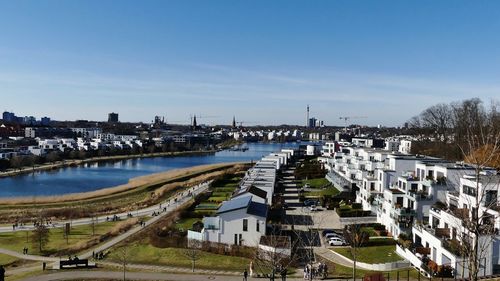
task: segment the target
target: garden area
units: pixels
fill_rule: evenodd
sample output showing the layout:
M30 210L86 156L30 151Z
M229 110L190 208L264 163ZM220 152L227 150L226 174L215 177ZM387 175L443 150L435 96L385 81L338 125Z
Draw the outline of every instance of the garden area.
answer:
M353 203L350 205L344 204L339 206L336 210L337 214L341 217L363 217L371 215L371 211L367 211L363 210L362 205L361 203Z
M357 255L357 261L370 264L377 263L386 263L400 261L404 259L396 253L396 245L385 245L383 246L377 246L359 247ZM336 252L352 260L353 258L350 247L344 247L342 248L338 248L332 249Z
M195 203L182 213L175 223L175 228L182 231L186 231L192 228L192 225L196 222L202 220L204 216L211 216L215 214L221 203L230 199L235 190L238 186L244 173L232 173L223 175L214 181L211 185L208 193L200 195L195 201Z
M138 241L133 243L121 246L113 250L109 255L107 259L113 261L120 262L123 258L123 253L126 252L127 261L130 263L141 264L146 264L165 265L177 267L191 267L191 260L189 256L189 252L183 248L168 247L164 248L156 247L142 241ZM199 258L196 262L196 268L205 269L235 271L241 271L249 266L250 262L250 259L231 255L217 254L200 250L199 253ZM122 250L126 247L126 251Z

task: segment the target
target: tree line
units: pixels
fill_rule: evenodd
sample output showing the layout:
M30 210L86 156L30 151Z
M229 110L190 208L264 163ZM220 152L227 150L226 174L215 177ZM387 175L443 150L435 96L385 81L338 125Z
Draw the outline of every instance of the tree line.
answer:
M493 99L486 105L479 97L465 100L452 102L448 104L442 103L431 106L424 110L418 115L411 118L408 122L409 127L414 135L418 136L420 141L412 145L412 153L421 154L425 154L444 158L452 160L465 160L464 156L476 153L478 149L484 150L487 145L497 144L500 131L500 122L499 101ZM500 167L497 159L491 162L493 166Z

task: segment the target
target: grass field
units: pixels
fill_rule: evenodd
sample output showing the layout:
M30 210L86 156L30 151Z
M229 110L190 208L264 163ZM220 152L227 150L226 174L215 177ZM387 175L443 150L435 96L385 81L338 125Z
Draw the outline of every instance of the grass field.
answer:
M134 243L127 246L126 250L128 258L128 262L132 263L164 265L180 267L191 267L191 261L185 254L184 249L176 248L157 248L147 244L139 243ZM245 258L223 255L219 255L206 252L201 252L200 259L196 261L196 268L233 271L242 271L249 266L250 260ZM106 260L120 261L122 251L118 248L114 248Z
M51 253L71 248L80 243L91 240L93 238L91 225L87 225L83 226L76 226L71 229L71 233L68 238L68 240L65 239L63 233L63 228L56 228L50 229L49 236L49 240L47 244L44 248L45 252ZM38 245L34 245L31 240L32 232L30 231L20 231L16 232L0 233L0 247L22 253L23 247L28 247L29 251L29 254L39 254ZM95 232L96 236L104 234L112 230L113 228L119 222L104 222L95 225Z
M307 183L310 188L320 188L331 184L327 179L323 177L324 178L315 178L306 180L302 180L302 186L305 186Z
M338 189L332 186L324 189L319 189L316 191L309 191L304 193L304 196L309 197L320 197L325 195L328 196L334 196L340 193Z
M185 218L187 219L182 219L175 223L175 228L179 230L183 230L185 231L191 229L193 224L198 221L200 221L203 219L199 218Z
M380 246L364 247L360 247L358 251L358 256L357 260L360 262L369 263L385 263L398 261L403 260L395 251L395 245L390 245L388 246ZM336 252L350 259L353 259L349 246L344 248L338 248L332 249Z
M319 259L328 265L329 269L329 278L338 278L343 279L348 278L352 278L352 268L344 266L323 259ZM405 269L399 270L399 274L400 280L406 280L409 273L410 280L418 280L419 273L415 269L411 268L412 269ZM396 271L381 272L387 280L396 280L398 275L398 271L394 270ZM368 273L372 273L375 271L370 271L357 268L356 271L356 278L362 278ZM386 278L389 277L389 279Z
M18 260L17 258L2 254L0 254L0 265L7 265L12 263Z

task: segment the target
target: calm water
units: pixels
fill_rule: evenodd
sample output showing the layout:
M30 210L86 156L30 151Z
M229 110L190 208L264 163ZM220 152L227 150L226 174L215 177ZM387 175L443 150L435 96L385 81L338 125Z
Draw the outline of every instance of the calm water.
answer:
M50 171L38 172L7 178L0 178L0 197L36 196L49 195L57 195L98 190L102 188L114 186L126 183L132 178L149 174L175 169L207 164L241 161L255 161L260 159L263 155L280 150L281 148L298 147L298 143L286 143L282 144L276 143L267 144L259 143L250 143L245 145L250 149L246 151L224 151L218 152L213 155L180 157L160 157L154 158L132 159L114 162L104 162L88 164L76 167L71 167Z

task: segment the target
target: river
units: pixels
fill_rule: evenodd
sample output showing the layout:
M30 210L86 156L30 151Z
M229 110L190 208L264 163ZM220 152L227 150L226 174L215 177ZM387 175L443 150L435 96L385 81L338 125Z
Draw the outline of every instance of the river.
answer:
M127 183L131 178L169 170L207 164L246 161L257 161L263 156L280 150L283 148L298 147L299 143L248 143L243 146L249 147L247 151L234 151L226 150L209 155L186 156L172 157L138 158L125 160L91 163L75 167L70 167L49 171L42 171L5 178L0 178L0 197L31 197L75 193L92 191Z

